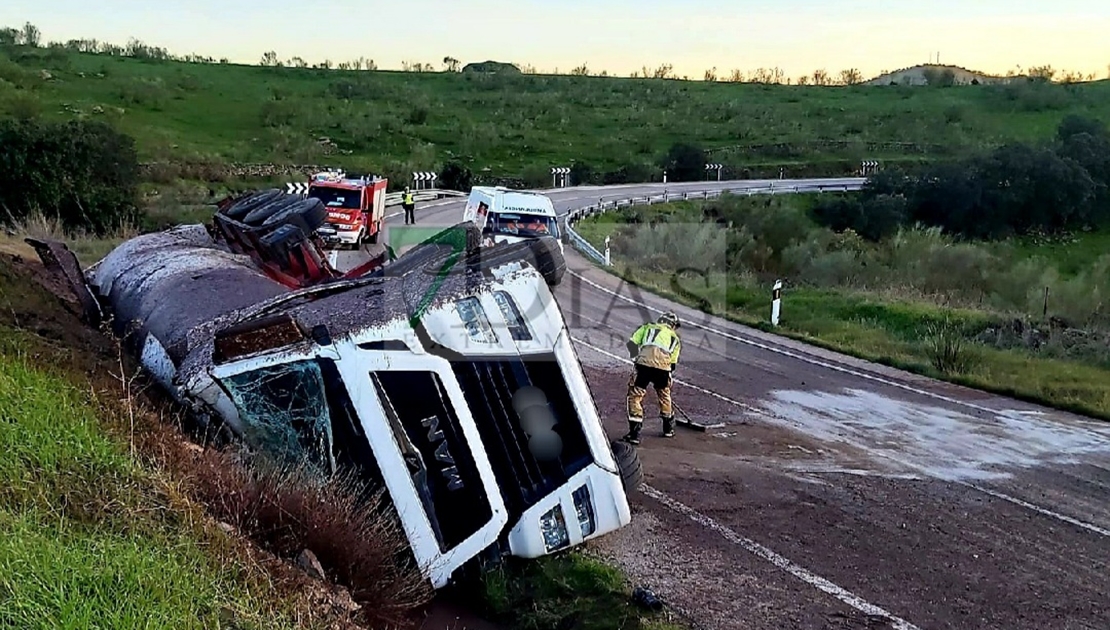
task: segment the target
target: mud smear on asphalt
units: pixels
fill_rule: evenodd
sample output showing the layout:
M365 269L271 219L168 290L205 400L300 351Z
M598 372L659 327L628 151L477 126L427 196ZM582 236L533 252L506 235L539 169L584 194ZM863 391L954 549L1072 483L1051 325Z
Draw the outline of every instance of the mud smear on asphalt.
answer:
M867 445L867 449L895 461L903 461L938 479L976 481L1008 479L1014 468L1028 468L1045 464L1071 464L1081 462L1084 455L1110 453L1110 425L1094 422L1078 427L1019 414L998 414L991 418L974 417L942 406L919 404L893 399L871 391L849 389L838 393L814 391L775 391L765 405L772 415L786 418L810 435L831 442L845 441L855 445Z

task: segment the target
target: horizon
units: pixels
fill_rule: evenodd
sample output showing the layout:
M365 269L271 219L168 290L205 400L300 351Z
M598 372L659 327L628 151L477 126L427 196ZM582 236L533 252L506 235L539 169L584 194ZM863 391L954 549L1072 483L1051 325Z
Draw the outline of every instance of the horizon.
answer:
M28 0L11 0L0 8L1 26L20 29L27 21L40 29L42 43L90 39L123 46L132 38L177 56L196 55L257 66L266 52L274 51L282 63L298 57L313 65L328 59L334 65L362 58L373 60L380 70L400 70L408 63L428 64L440 71L447 56L463 64L493 60L544 73L568 74L585 63L590 73L626 77L637 71L671 64L674 76L700 80L710 68L723 80L736 69L747 75L759 69L780 69L789 80L823 69L834 76L843 70L858 69L865 80L890 72L932 63L998 76L1042 66L1102 80L1110 71L1110 5L1083 0L1048 2L983 0L971 9L949 0L937 0L927 9L916 5L874 10L858 0L818 3L813 0L754 1L748 15L717 15L705 0L691 0L678 15L656 0L634 6L630 0L572 0L561 14L533 0L509 3L498 0L473 0L467 8L441 0L411 0L402 7L370 1L362 11L348 0L329 0L322 9L307 9L284 0L261 7L242 0L197 0L189 4L141 5L130 0L105 0L94 10L73 0L61 0L48 8ZM341 18L343 37L330 37L326 29L301 31L313 15ZM364 44L354 28L360 15L366 15L367 33ZM591 12L596 20L578 20L576 10ZM211 17L230 12L237 18L229 23ZM956 22L945 16L956 13L964 18ZM842 50L838 41L853 42ZM429 12L436 19L419 18Z

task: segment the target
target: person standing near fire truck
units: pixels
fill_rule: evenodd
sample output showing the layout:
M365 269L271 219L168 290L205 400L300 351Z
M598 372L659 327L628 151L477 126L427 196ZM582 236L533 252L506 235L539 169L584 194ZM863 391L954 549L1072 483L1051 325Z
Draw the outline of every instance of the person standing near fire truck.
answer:
M675 421L671 395L673 373L676 368L681 350L681 340L677 332L680 323L676 314L669 312L659 317L657 322L644 324L635 331L627 343L630 358L635 362L634 371L629 380L627 394L627 405L629 432L623 439L630 444L639 444L644 414L642 402L649 385L654 386L659 402L664 437L673 437L675 433Z
M414 197L410 190L410 188L406 186L402 199L402 203L405 213L405 224L415 224L414 211L415 206Z

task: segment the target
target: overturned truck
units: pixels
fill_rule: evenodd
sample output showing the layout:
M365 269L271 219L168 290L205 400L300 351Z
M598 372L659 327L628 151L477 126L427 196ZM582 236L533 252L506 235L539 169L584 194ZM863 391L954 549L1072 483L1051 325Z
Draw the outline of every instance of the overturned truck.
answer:
M563 550L622 527L631 521L627 495L639 482L641 471L634 448L607 438L559 307L537 266L544 262L531 241L490 250L479 248L481 233L468 223L448 228L396 259L378 258L344 275L329 266L314 231L327 217L318 199L290 199L271 189L221 203L211 226L187 225L130 239L85 272L60 244L35 242L45 263L62 268L84 298L89 321L106 319L146 370L203 425L260 452L311 465L327 476L343 470L386 492L418 564L434 587L443 587L465 565L506 555L533 558Z

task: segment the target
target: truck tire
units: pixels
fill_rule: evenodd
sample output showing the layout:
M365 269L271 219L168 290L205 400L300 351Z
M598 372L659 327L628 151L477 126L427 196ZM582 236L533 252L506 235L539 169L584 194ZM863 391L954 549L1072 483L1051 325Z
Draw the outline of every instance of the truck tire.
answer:
M262 205L247 213L241 220L241 222L253 227L259 227L265 220L284 209L305 200L293 195L283 195L268 203Z
M540 238L530 242L531 249L535 257L536 268L545 279L549 286L558 286L566 272L566 260L555 238Z
M638 489L642 482L643 475L642 464L639 458L637 449L632 445L619 441L612 441L611 446L621 477L623 486L627 494Z
M275 188L254 192L234 203L223 212L224 215L233 220L240 221L248 214L256 209L274 201L279 197L284 196L284 193L278 189Z
M293 204L287 206L263 220L260 226L275 229L284 225L293 225L299 228L306 235L314 233L327 220L327 209L319 199L312 198L298 200Z

